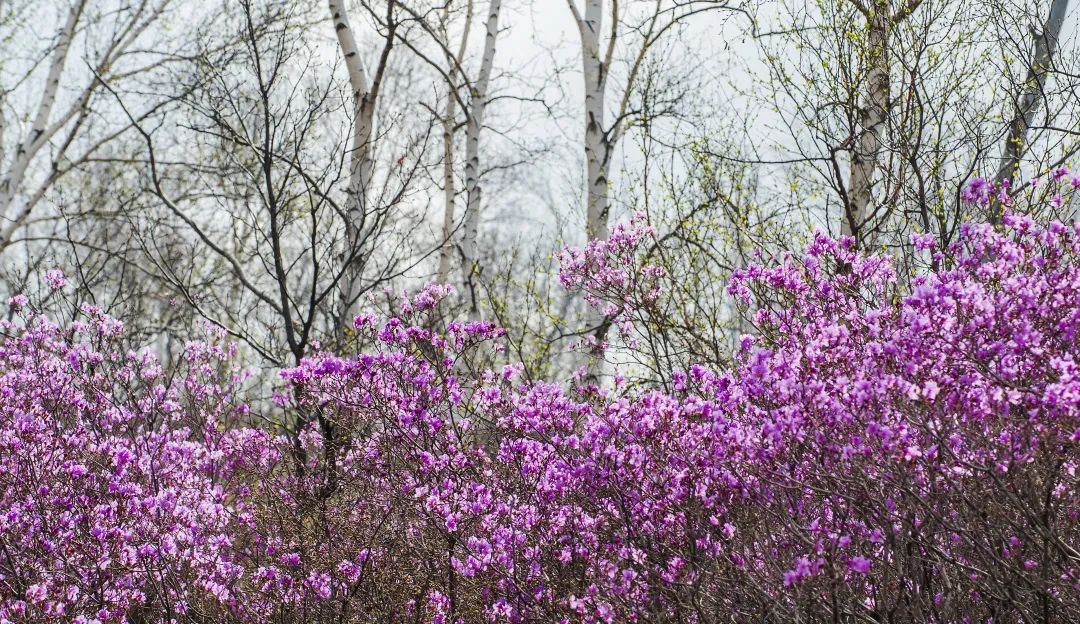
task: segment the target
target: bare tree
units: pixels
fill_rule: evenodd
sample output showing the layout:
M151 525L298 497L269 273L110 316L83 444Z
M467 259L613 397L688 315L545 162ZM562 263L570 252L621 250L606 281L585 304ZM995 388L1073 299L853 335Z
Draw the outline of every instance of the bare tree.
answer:
M343 317L341 292L350 291L350 307L365 295L409 273L432 251L413 232L426 215L426 205L412 201L434 128L426 116L384 146L402 154L388 164L371 153L376 141L358 143L369 155L356 159L356 81L345 85L316 71L326 50L310 39L311 26L321 21L309 8L281 6L264 7L245 0L221 18L226 36L239 36L241 48L215 52L211 42L199 61L196 86L183 99L177 136L132 118L147 153L145 209L129 216L139 238L152 277L172 289L196 314L229 331L256 359L274 367L296 362L321 345L344 348L351 316ZM343 202L338 195L339 185L362 179L369 205L357 223L357 196L347 191ZM190 262L176 263L159 242L171 239L188 249ZM388 113L385 107L376 113L360 98L365 119ZM408 83L407 67L399 75Z

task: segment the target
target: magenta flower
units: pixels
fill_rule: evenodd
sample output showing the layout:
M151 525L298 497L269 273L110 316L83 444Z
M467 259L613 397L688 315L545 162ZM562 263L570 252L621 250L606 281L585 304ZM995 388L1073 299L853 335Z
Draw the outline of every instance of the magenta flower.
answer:
M868 574L871 567L871 560L861 556L856 556L848 559L848 565L852 570L861 574Z
M50 269L44 275L44 282L53 290L58 290L64 287L66 281L63 272L58 269Z

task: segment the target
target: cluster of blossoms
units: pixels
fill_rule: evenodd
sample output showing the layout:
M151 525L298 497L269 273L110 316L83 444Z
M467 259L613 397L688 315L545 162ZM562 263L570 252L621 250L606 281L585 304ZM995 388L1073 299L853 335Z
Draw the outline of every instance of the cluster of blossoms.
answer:
M569 290L580 293L584 300L612 323L632 349L636 345L635 324L641 322L649 307L656 301L661 289L660 280L664 275L664 268L655 264L641 261L642 247L653 240L656 234L655 229L647 223L644 213L636 213L628 223L616 223L607 239L592 239L582 248L568 247L559 255L560 267L559 277L562 285ZM588 344L590 348L602 350L608 345Z
M357 317L356 327L380 348L354 357L320 355L282 372L281 408L249 407L238 398L244 375L228 372L229 350L216 342L189 345L181 371L168 377L150 356L120 350L117 324L89 307L86 322L62 330L24 308L0 351L0 622L413 622L1070 621L1080 616L1080 446L1080 372L1076 360L1080 322L1080 230L1008 215L1002 231L972 224L945 250L923 236L915 244L939 255L941 269L900 288L888 257L860 257L847 242L818 236L802 258L787 257L738 272L730 294L753 311L758 333L744 338L731 371L694 367L670 379L671 392L577 393L523 377L515 366L490 371L480 364L500 342L502 330L484 322L435 324L433 310L446 291L432 286L402 303L398 318ZM572 283L599 301L613 300L634 278L607 267L631 265L635 237L628 228L611 245L568 254Z
M965 202L978 206L988 206L993 202L1005 207L1013 206L1016 202L1016 193L1026 188L1033 192L1041 186L1041 180L1037 177L1033 178L1024 186L1014 187L1011 180L1006 179L998 183L979 177L974 177L961 192L961 199ZM1054 208L1061 208L1066 203L1066 194L1080 189L1080 174L1075 174L1066 166L1059 166L1050 171L1048 177L1047 193L1034 201L1045 201ZM1028 201L1032 200L1029 193Z
M187 353L187 377L170 379L151 355L114 348L123 326L93 306L82 306L83 320L63 329L26 309L26 297L13 297L12 306L23 310L20 324L0 320L0 330L8 335L0 348L0 607L0 622L116 622L140 616L144 609L167 620L183 616L195 595L224 595L230 516L227 505L230 494L215 483L213 450L202 434L218 419L236 381L218 382L217 364L233 357L225 350L192 346ZM62 275L50 272L49 280L62 286Z

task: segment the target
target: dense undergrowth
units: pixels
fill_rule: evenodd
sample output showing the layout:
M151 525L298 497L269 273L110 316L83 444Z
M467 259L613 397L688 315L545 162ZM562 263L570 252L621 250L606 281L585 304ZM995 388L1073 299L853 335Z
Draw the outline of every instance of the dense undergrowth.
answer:
M312 358L285 372L276 404L247 403L233 352L222 336L188 345L180 364L167 371L147 352L124 348L120 324L88 305L77 322L58 327L19 296L0 353L0 622L792 622L1065 622L1080 618L1079 486L1080 386L1076 361L1080 323L1080 232L1011 215L1002 230L971 224L948 250L921 236L916 245L936 269L899 285L888 257L860 257L845 243L818 236L803 257L785 257L738 272L728 291L752 312L757 332L744 338L730 371L695 367L666 381L674 391L573 388L524 378L517 367L484 370L485 354L500 347L501 330L485 322L435 322L443 288L431 287L405 301L397 318L358 317L356 327L382 346L373 353ZM564 279L625 328L642 284L660 270L629 272L639 229L633 225L564 258Z

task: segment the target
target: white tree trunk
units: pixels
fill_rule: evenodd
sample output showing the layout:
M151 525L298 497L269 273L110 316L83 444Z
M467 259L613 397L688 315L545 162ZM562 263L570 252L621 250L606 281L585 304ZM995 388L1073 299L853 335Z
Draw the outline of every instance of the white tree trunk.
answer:
M867 229L873 197L874 176L878 169L888 111L890 86L888 59L889 36L893 26L889 0L877 0L868 18L868 49L866 85L858 115L858 132L851 158L847 205L842 224L841 233L846 236L853 236L858 244L863 243L867 235Z
M342 288L342 316L350 317L360 290L361 271L360 266L364 249L364 227L368 214L367 193L372 181L374 166L371 146L379 78L392 44L393 32L388 34L375 79L370 78L362 60L350 25L344 0L329 0L328 4L340 48L343 55L352 93L354 118L350 157L350 171L347 195L348 208L346 212L344 260L345 264Z
M466 51L470 33L473 13L473 0L467 0L464 26L456 56L451 57L447 52L448 70L448 87L447 102L443 122L443 149L444 214L437 283L444 284L448 283L451 264L455 246L454 241L456 203L455 156L454 144L458 98L460 67ZM443 34L448 32L450 5L448 1L444 13Z
M440 250L437 283L446 284L449 278L450 265L453 253L453 239L455 215L456 189L454 166L454 128L456 121L456 97L453 92L456 87L452 83L450 87L443 122L443 173L444 195L444 211L442 233L442 242ZM451 83L456 71L451 70Z
M611 0L612 28L605 52L601 50L601 30L603 26L604 0L585 0L584 13L578 10L574 0L567 0L578 26L582 50L582 65L584 88L584 152L586 164L585 196L586 204L585 234L587 240L606 240L609 235L609 170L614 146L613 139L618 134L618 122L609 130L605 125L605 107L607 79L616 41L618 18L618 0ZM601 344L606 341L610 321L597 310L588 307L585 317L587 336L596 343L584 352L584 366L586 370L586 383L599 383L604 367L604 350ZM625 89L630 90L633 84L628 84Z
M608 68L606 63L611 61L601 56L601 31L604 11L603 0L586 0L584 16L579 16L578 23L582 46L582 65L584 81L584 144L586 164L586 233L588 239L607 239L608 233L609 200L608 193L608 181L611 156L611 147L605 127L605 105Z
M12 243L16 232L25 225L32 212L59 178L92 155L98 149L122 135L130 126L115 130L90 141L80 155L72 156L67 152L79 137L86 137L80 131L88 117L101 113L90 108L93 97L101 88L113 91L108 84L110 71L122 57L129 53L140 36L164 14L171 0L163 0L156 6L149 2L141 2L136 10L127 16L127 22L111 32L111 39L95 41L93 47L101 52L92 71L94 75L65 109L57 112L55 106L73 40L79 30L79 23L88 1L81 0L72 6L59 33L38 106L34 113L30 132L17 140L14 156L0 179L0 214L3 218L3 226L0 230L0 253ZM59 132L65 129L69 130L47 155L48 174L32 189L25 189L26 175L34 160ZM0 164L6 161L0 149ZM126 73L129 77L141 70ZM75 91L70 84L67 91Z
M486 24L485 43L479 72L470 94L470 113L467 118L466 135L466 158L465 175L467 201L462 246L466 275L471 277L477 269L478 254L477 241L481 210L481 194L479 162L479 143L488 97L488 89L495 56L501 0L491 0Z

